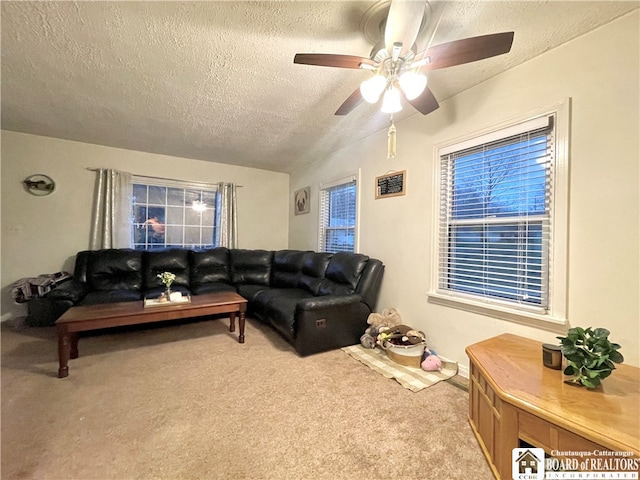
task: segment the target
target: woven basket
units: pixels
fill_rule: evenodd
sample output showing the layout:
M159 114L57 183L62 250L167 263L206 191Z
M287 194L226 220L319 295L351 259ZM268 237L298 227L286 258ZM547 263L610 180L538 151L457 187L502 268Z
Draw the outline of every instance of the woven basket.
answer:
M388 358L394 362L404 366L419 368L421 367L421 361L425 348L425 344L407 345L395 345L388 342L385 342L383 346L387 353Z

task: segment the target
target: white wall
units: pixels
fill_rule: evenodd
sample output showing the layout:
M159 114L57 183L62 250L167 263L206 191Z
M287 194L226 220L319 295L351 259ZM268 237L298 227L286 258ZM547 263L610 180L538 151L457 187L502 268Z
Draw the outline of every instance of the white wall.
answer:
M621 344L627 364L640 365L639 250L639 57L639 15L637 11L443 102L439 110L427 116L417 114L397 124L398 157L393 160L386 160L386 130L319 161L310 168L291 174L291 191L312 185L311 215L290 216L290 248L316 248L318 200L318 183L346 171L361 169L360 251L384 261L386 269L378 310L396 306L405 323L427 332L430 346L442 356L459 361L464 371L468 363L464 350L467 345L506 332L555 343L555 336L564 333L569 326L606 327L612 332L610 338ZM549 327L538 324L521 324L431 303L427 300L431 270L431 241L436 227L433 216L433 146L525 114L569 97L572 103L570 173L568 303L568 326ZM405 170L407 174L407 192L405 196L374 200L374 178L391 170Z
M86 168L114 168L137 174L191 181L218 182L233 182L243 186L237 190L239 248L284 249L288 244L289 175L263 170L133 151L6 131L2 131L1 144L1 212L2 234L1 255L2 319L6 320L14 316L26 315L26 306L13 304L8 286L18 279L62 270L73 271L75 252L89 248L92 204L96 173ZM46 174L54 179L57 187L52 195L40 197L34 196L24 190L22 181L31 174Z

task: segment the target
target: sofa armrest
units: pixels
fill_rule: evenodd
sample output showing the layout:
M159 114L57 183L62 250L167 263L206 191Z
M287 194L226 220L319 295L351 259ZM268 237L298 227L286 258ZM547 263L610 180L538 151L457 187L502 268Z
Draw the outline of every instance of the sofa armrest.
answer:
M294 349L302 356L355 344L359 342L360 337L367 328L367 318L371 312L368 306L362 301L360 294L350 295L330 295L305 299L298 302L296 312L296 333L294 343Z
M90 289L87 284L83 282L79 282L75 280L62 283L45 295L46 298L52 300L68 300L76 304L84 298Z
M362 299L361 295L357 294L352 294L350 295L328 295L309 298L304 299L297 303L297 307L304 311L312 311L338 307L346 307L350 305L361 303Z

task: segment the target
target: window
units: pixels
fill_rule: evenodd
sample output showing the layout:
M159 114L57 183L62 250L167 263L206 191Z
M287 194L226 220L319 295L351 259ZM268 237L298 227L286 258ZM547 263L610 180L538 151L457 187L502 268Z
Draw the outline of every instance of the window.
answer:
M320 186L320 215L319 238L319 251L332 252L355 252L357 211L356 205L357 199L357 176L354 175Z
M212 185L201 185L175 181L166 181L134 176L133 183L133 220L132 224L134 243L134 248L138 250L149 250L181 247L194 249L203 248L213 248L216 244L216 187Z
M436 288L435 294L458 301L478 302L485 306L528 311L535 315L564 317L564 279L566 275L566 254L562 252L566 239L566 189L567 179L565 146L558 151L557 145L566 145L566 139L559 143L558 128L558 112L554 111L451 145L438 148L438 233L436 242L437 266L434 281ZM562 138L566 129L561 127Z

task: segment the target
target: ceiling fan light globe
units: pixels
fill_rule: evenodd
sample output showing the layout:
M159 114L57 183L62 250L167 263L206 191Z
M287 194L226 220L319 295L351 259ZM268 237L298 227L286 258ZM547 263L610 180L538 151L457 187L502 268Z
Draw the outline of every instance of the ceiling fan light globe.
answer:
M379 100L380 96L384 90L387 81L385 77L381 75L376 75L371 78L367 80L362 82L360 86L360 92L362 96L367 102L371 103L375 103Z
M207 204L200 200L194 200L192 204L192 209L197 212L204 212L207 208Z
M408 100L412 100L418 97L424 90L427 84L427 77L424 75L416 73L411 71L407 71L402 74L399 79L399 85Z
M390 87L385 93L383 97L383 101L381 111L385 113L395 113L402 110L402 106L400 97L400 93L398 89L394 87Z

